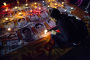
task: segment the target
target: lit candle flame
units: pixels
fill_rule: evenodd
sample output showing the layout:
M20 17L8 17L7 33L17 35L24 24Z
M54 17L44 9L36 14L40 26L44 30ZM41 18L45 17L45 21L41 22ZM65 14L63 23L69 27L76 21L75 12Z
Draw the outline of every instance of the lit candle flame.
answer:
M48 7L50 7L49 4Z
M45 35L47 32L47 30L44 30Z
M38 9L41 10L41 8Z
M11 28L8 28L8 31L11 31Z
M17 9L17 7L14 8Z
M28 4L25 5L28 6Z
M3 4L6 6L7 4L4 2Z
M21 14L23 13L19 13L19 15Z
M75 18L78 19L78 17Z
M58 7L53 7L56 8Z
M7 20L8 20L8 18L4 18Z
M32 10L29 11L32 12Z
M37 4L35 1L35 6Z
M57 3L54 4L57 5Z
M8 9L5 9L5 11L8 11Z
M70 8L73 9L73 7Z
M65 2L62 2L62 6L64 3Z
M63 7L65 5L60 5Z

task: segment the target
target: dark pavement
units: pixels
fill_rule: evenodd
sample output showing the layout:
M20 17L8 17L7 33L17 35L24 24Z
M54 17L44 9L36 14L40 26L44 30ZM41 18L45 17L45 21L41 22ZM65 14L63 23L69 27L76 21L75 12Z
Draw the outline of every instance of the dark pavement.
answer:
M56 60L90 60L90 36L86 41L79 46L76 47L70 50L70 51L59 58Z

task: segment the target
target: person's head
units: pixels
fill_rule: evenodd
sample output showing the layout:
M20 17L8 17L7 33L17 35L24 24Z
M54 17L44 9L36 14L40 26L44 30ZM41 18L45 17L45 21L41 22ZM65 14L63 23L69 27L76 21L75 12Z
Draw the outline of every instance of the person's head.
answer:
M57 19L59 19L61 15L59 10L54 8L53 8L49 10L49 13L50 17Z

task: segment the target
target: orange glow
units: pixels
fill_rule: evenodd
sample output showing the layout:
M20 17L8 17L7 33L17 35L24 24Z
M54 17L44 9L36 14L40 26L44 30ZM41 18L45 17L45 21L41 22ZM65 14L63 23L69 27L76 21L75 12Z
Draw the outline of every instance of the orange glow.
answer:
M8 9L5 9L5 11L8 11Z
M32 12L32 10L29 11Z
M19 13L19 15L21 14L23 13Z
M57 4L58 3L55 3L55 7Z
M62 7L64 6L62 5L61 5Z
M56 8L58 7L53 7Z

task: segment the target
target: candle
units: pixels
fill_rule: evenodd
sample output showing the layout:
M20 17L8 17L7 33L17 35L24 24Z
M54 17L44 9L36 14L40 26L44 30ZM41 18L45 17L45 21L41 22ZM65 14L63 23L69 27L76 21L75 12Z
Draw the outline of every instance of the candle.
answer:
M44 4L44 1L43 2Z
M8 20L8 18L5 18L5 20Z
M78 17L75 18L78 19Z
M47 32L47 30L44 30L45 35Z
M48 7L50 7L49 4Z
M21 14L23 13L18 13Z
M64 3L65 2L62 2L62 6Z
M58 3L55 3L55 7L57 4Z
M32 12L32 10L29 11Z
M8 9L5 9L5 11L8 11Z
M17 7L14 8L17 9Z
M35 6L37 4L35 1Z
M73 10L73 7L71 7L71 10Z
M41 8L38 9L41 10Z
M4 6L8 5L4 2L4 4L3 2Z
M28 4L25 5L28 6Z
M11 31L11 28L8 28L8 31Z

